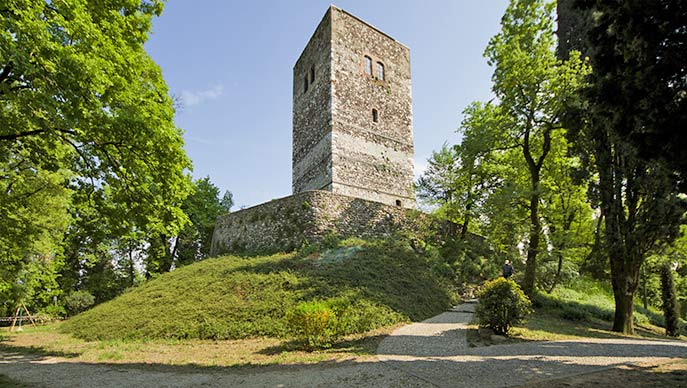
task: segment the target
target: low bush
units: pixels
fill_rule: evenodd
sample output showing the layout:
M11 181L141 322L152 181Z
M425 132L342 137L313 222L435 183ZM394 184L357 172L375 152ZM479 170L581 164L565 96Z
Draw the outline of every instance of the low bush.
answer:
M338 327L337 317L332 309L321 301L301 302L287 313L287 320L290 332L299 340L306 344L306 348L310 350L331 347L332 343L340 336L340 331Z
M302 302L287 311L286 315L289 333L304 346L306 350L329 348L342 337L350 334L361 333L380 327L386 326L401 321L403 317L386 307L373 304L366 300L360 299L352 293L330 299Z
M503 278L498 278L494 280L486 282L484 286L478 294L479 301L475 313L477 319L480 326L491 328L497 334L507 334L512 326L521 322L532 312L532 304L520 288L514 281Z
M95 301L95 299L93 295L86 291L74 291L67 295L65 299L65 303L69 314L71 315L75 315L84 311L93 305Z

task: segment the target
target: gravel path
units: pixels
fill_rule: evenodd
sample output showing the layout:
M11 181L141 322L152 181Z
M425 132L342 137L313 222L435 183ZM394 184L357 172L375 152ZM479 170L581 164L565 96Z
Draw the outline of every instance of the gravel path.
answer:
M450 387L491 388L517 386L527 383L590 372L628 363L668 361L673 358L687 358L687 342L630 339L606 340L590 339L571 341L533 342L475 348L467 347L466 327L472 316L475 304L464 304L428 320L399 328L382 342L378 349L378 361L349 361L301 366L276 366L245 368L209 368L130 364L89 364L59 359L8 353L0 353L0 373L34 387L118 387L125 386L148 387L367 387L371 388L394 387Z
M633 364L641 362L663 362L675 358L687 358L687 342L634 339L589 339L569 341L531 342L473 348L467 347L466 328L472 317L475 305L471 303L458 306L452 310L425 321L400 328L382 342L378 349L378 358L385 364L416 378L420 378L435 387L495 388L517 386L536 381L554 379L590 372L624 364Z

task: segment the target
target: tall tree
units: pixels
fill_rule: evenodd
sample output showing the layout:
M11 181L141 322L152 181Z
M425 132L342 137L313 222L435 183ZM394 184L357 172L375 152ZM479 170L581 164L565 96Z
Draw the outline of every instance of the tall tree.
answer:
M590 251L592 246L594 227L594 221L592 217L592 209L587 201L585 172L581 170L580 159L569 156L569 144L564 136L555 136L552 140L551 163L547 163L544 168L546 178L542 184L545 188L542 195L542 212L545 225L547 242L555 267L547 264L547 274L537 282L545 285L545 289L550 292L564 279L564 268L568 268L567 273L574 275L577 271L570 268L578 268Z
M586 22L568 25L574 34L586 36L581 50L590 57L593 71L589 78L589 87L584 90L583 99L577 107L572 109L568 120L575 128L572 139L594 165L598 173L599 204L604 222L605 251L609 258L615 303L614 331L633 333L633 298L639 284L640 270L647 255L676 236L684 208L678 196L680 181L675 174L678 168L643 156L651 147L638 146L634 138L644 141L655 138L667 129L672 136L668 137L673 144L679 139L678 130L667 121L684 122L685 106L680 95L684 93L684 65L681 71L668 76L663 61L673 62L684 49L684 39L677 39L686 33L685 24L673 21L661 21L662 16L684 21L678 2L659 1L650 4L613 1L582 1L579 8L566 8L570 12L577 12L581 15L590 15ZM674 151L669 147L664 150L670 155Z
M96 209L105 224L116 225L123 219L132 226L127 230L159 230L174 234L187 220L180 207L191 187L186 171L192 166L184 151L181 132L173 123L174 108L160 70L143 49L154 16L159 16L163 8L161 0L116 0L105 2L94 2L71 0L8 0L0 5L0 182L0 214L15 214L30 222L15 217L0 217L0 229L16 232L24 229L22 238L2 240L11 261L19 262L39 250L23 246L37 233L51 230L54 239L61 240L73 191L83 191L86 195L75 198Z
M219 189L211 182L209 177L194 181L195 192L185 200L182 207L192 222L184 228L180 234L178 240L179 246L177 250L178 254L176 261L177 265L184 265L209 257L215 223L219 216L228 212L233 201L231 192L226 191L222 199L219 198Z
M224 194L220 202L221 206L225 208L226 212L230 212L232 210L231 209L234 205L233 193L227 190Z
M209 256L213 233L216 220L219 216L228 212L227 208L230 204L228 200L232 198L231 192L227 191L222 199L219 198L219 189L211 182L209 176L193 182L193 193L184 200L182 208L190 222L174 236L162 233L154 233L148 237L147 255L145 259L146 271L148 276L158 273L167 272L174 268L201 260Z
M490 65L494 66L492 90L496 96L501 108L510 119L510 123L504 135L519 148L527 167L529 183L528 205L530 230L528 239L526 267L523 288L530 296L534 291L537 265L542 229L540 206L542 190L541 184L544 165L551 150L551 142L555 132L562 129L561 119L565 111L565 103L576 96L575 91L579 88L588 69L578 55L571 55L568 60L563 61L556 58L552 14L556 3L546 3L541 0L512 0L502 19L502 31L491 39L485 53Z
M483 207L486 200L493 191L503 183L503 166L497 153L500 149L498 140L503 124L498 106L476 102L466 108L463 112L464 118L458 131L462 138L461 144L451 146L444 144L440 150L434 152L428 162L428 168L418 181L418 197L438 206L437 214L457 225L461 225L461 239L464 239L469 228L479 232L479 227L471 222L479 215L478 211Z

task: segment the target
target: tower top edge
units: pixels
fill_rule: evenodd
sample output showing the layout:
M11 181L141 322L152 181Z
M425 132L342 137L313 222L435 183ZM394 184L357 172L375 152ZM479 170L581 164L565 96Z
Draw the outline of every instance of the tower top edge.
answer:
M331 20L331 15L333 11L337 11L342 13L354 19L368 27L374 30L383 36L391 40L409 51L409 47L373 25L358 17L345 10L338 7L336 5L330 4L322 18L313 32L301 53L294 63L293 68L295 68L305 52L308 45L312 40L321 24L322 24L329 16Z

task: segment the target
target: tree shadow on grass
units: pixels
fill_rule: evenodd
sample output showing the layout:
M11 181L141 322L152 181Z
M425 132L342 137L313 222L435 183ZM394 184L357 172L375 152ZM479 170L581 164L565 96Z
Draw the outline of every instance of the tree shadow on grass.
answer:
M335 353L344 352L348 354L361 355L372 355L376 354L376 350L383 339L388 337L388 333L370 336L345 339L334 343L331 348L318 350L327 353ZM302 341L296 340L282 342L278 345L265 348L257 352L258 354L269 355L277 355L285 352L300 351L307 348L306 344Z
M81 355L79 353L56 351L47 349L47 348L39 346L15 346L4 343L4 340L0 340L0 353L2 353L3 359L11 358L21 356L32 356L38 358L57 357L68 358L77 358Z
M611 339L616 338L634 338L625 334L611 331L612 326L612 322L590 316L583 319L575 320L562 318L557 312L545 311L539 311L537 315L526 322L522 327L532 331L538 331L552 334L554 337L559 336ZM635 328L635 337L640 337L656 339L666 339L667 337L656 333L636 323ZM517 337L513 339L525 340L526 339ZM517 334L518 329L514 330Z

